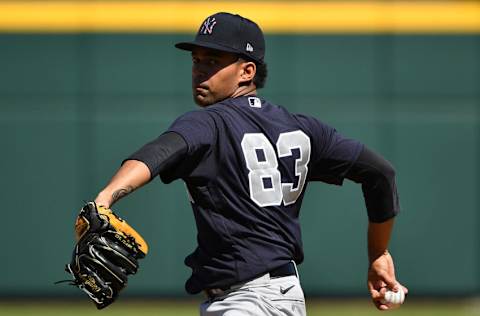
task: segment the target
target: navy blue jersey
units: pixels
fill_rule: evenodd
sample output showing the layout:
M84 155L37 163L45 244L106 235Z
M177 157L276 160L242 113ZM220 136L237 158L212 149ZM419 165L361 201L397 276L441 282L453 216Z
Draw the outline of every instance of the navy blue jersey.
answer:
M302 242L299 221L299 213L305 190L309 181L319 180L330 183L341 184L349 168L357 158L363 147L359 142L342 137L336 130L311 117L289 113L286 109L256 97L243 96L224 100L211 106L184 114L173 123L167 132L175 132L182 136L188 145L188 151L183 160L161 175L162 180L167 183L180 178L185 181L190 197L198 232L198 248L184 260L193 271L185 286L188 293L197 293L206 288L225 287L254 278L288 262L293 259L299 264L303 259Z

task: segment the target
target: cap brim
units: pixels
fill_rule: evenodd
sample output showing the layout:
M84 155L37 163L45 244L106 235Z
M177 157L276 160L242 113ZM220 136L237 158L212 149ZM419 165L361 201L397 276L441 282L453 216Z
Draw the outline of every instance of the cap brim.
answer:
M223 46L218 44L207 42L198 41L194 41L192 42L182 42L175 44L175 47L182 50L191 51L196 47L200 47L218 50L233 53L237 53L239 54L243 53L239 51L232 48Z
M240 51L233 48L213 43L200 41L194 41L190 42L182 42L175 44L175 47L182 50L191 51L196 47L200 47L212 49L220 51L228 52L238 54L254 60L256 62L260 64L264 64L263 60L257 60L259 59L252 57L254 56L249 56Z

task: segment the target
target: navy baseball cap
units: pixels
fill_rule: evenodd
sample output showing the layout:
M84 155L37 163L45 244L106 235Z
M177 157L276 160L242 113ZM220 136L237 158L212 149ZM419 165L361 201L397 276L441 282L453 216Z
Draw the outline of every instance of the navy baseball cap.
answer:
M183 42L175 44L175 47L184 50L191 51L195 47L203 47L239 54L260 64L264 64L265 44L263 33L259 26L254 22L241 16L223 12L219 12L210 16L203 21L193 42Z

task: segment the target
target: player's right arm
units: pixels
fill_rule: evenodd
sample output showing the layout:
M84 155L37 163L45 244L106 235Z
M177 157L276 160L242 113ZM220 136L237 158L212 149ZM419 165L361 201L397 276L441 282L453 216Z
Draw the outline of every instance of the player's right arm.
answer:
M368 228L368 248L369 266L367 278L367 283L371 296L373 302L376 307L381 310L387 310L396 307L383 301L387 290L392 290L395 292L402 291L406 294L408 293L408 289L399 283L396 279L394 261L388 250L388 246L394 224L394 217L386 221L377 223L370 222Z
M388 251L389 242L394 224L394 217L398 214L400 209L395 177L395 169L387 160L367 147L354 140L343 137L334 129L314 119L306 117L301 117L312 133L313 147L313 157L309 176L311 180L316 180L334 184L341 185L346 178L362 185L362 189L369 220L368 233L368 255L369 259L368 284L372 299L378 309L384 310L390 307L381 302L387 289L399 290L399 285L396 279L393 260ZM407 289L403 287L404 292L408 293Z
M187 151L187 144L181 136L173 132L163 134L153 141L145 145L140 149L124 161L119 169L107 185L96 197L95 202L99 205L109 208L118 200L144 185L156 176L169 169L172 168L182 160Z
M297 116L310 132L312 144L312 156L309 168L309 180L324 182L341 186L346 178L362 185L362 189L369 220L374 223L382 223L396 216L400 210L395 177L395 169L387 160L366 146L355 140L344 137L333 128L313 118L304 116Z
M381 310L387 310L395 306L385 303L384 297L387 290L399 291L401 286L404 293L408 293L408 289L400 284L396 279L394 262L388 250L389 243L394 224L394 218L399 212L399 204L395 178L395 169L388 161L378 154L366 147L365 146L346 174L346 178L361 184L369 219L368 232L368 251L369 265L367 279L367 283L374 305Z

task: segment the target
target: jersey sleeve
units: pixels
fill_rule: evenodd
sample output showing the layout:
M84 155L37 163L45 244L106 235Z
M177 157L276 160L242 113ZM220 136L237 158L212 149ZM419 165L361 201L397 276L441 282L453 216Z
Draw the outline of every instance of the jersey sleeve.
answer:
M161 135L156 139L146 144L123 161L122 164L128 160L135 160L143 162L148 167L150 171L151 178L166 172L183 161L185 155L187 151L187 144L181 136L173 132L168 132Z
M381 223L397 215L400 210L399 198L398 196L395 175L395 170L392 164L383 157L364 146L364 147L357 160L350 169L346 177L351 180L357 183L361 183L366 207L368 212L369 220L372 222Z
M166 132L174 132L183 137L188 147L188 154L193 155L199 151L206 151L214 141L216 137L216 132L215 123L210 113L205 110L194 111L188 112L177 118L167 130Z
M187 151L183 160L179 163L160 174L161 180L166 183L172 182L173 180L186 177L198 164L210 150L213 143L215 143L217 136L217 129L212 115L205 110L197 110L195 111L187 112L175 120L167 130L165 133L173 132L181 136L187 145Z
M358 157L363 148L363 144L355 140L345 137L332 127L323 123L316 119L308 116L298 115L297 117L304 125L309 136L310 134L312 151L308 177L310 181L321 181L331 184L342 185L345 177L351 167Z

